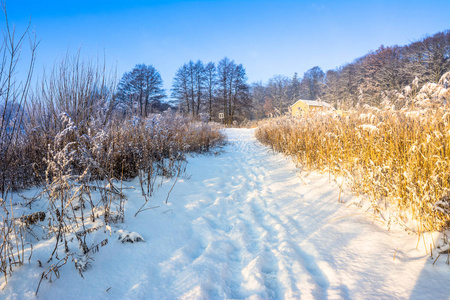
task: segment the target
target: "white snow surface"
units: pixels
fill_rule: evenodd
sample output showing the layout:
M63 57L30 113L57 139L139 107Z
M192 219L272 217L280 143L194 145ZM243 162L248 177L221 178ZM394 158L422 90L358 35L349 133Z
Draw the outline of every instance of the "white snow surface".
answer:
M300 299L450 299L450 268L441 257L435 265L423 249L416 249L417 237L398 230L389 231L354 206L346 207L355 197L344 191L338 204L339 186L323 174L299 175L299 169L286 157L274 153L255 140L253 129L226 129L229 142L217 155L199 155L188 158L187 174L191 177L180 178L170 194L168 206L164 203L174 179L165 184L150 200L149 206L161 206L133 216L143 203L138 180L124 183L137 188L124 190L127 196L125 223L112 225L110 230L93 232L97 244L107 236L110 242L96 253L90 267L82 279L71 262L60 269L60 278L51 283L43 279L38 296L34 295L43 269L38 267L37 259L44 261L50 256L52 241L40 241L35 245L31 261L15 271L6 286L0 292L0 299ZM141 235L145 243L121 243L118 237L121 229Z

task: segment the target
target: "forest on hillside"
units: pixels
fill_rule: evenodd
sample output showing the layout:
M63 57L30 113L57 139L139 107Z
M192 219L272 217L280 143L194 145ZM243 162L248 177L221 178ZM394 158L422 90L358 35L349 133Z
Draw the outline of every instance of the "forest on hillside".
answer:
M266 83L255 83L251 84L252 112L251 118L260 119L267 116L277 116L285 114L296 100L300 99L313 100L320 99L331 104L337 109L346 110L366 104L377 107L385 100L397 103L398 95L404 91L417 89L427 83L437 83L444 74L450 70L450 30L446 30L403 46L381 46L376 50L356 59L352 62L338 67L332 70L323 71L320 67L316 66L307 71L300 78L297 73L291 78L279 75L273 77ZM397 106L401 108L405 103L400 102Z

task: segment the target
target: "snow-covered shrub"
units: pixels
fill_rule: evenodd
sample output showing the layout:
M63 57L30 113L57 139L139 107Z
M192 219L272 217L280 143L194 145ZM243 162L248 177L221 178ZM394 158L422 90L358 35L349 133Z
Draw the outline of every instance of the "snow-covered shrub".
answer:
M128 243L145 242L145 241L141 235L135 232L131 232L124 230L118 230L118 240L122 243Z

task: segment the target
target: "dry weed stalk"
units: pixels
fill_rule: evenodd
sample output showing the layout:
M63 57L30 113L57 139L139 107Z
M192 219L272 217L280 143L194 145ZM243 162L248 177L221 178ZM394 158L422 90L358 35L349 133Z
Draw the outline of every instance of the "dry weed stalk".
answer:
M26 250L25 247L28 243L25 241L26 235L26 228L30 223L33 218L32 216L24 216L20 218L16 218L14 215L13 203L10 201L9 206L4 200L0 198L0 205L3 211L1 216L0 229L0 270L4 277L6 284L8 281L8 275L11 276L13 269L24 264L25 260L25 254ZM31 247L29 257L30 260L32 253L32 245Z

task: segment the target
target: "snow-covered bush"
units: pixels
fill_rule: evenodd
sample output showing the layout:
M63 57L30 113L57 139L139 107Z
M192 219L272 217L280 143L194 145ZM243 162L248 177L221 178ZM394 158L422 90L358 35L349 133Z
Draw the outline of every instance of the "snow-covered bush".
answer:
M135 232L131 232L124 230L118 230L118 240L122 243L130 243L145 242L145 241L141 235Z
M114 181L139 177L143 196L146 200L136 214L144 210L148 200L158 186L164 181L160 178L177 177L184 172L185 162L185 154L189 152L202 152L223 141L223 137L218 128L172 113L152 115L147 118L112 119L105 124L93 121L78 127L68 113L61 113L58 120L59 131L45 131L37 127L32 130L26 130L21 143L14 144L17 162L22 168L14 170L21 176L29 174L31 178L23 178L17 181L16 190L36 182L43 185L44 193L48 206L44 214L45 221L38 218L40 230L45 239L54 238L53 252L49 254L49 259L39 263L44 269L41 279L55 279L59 268L71 261L81 275L91 263L93 254L109 242L107 238L96 244L89 234L114 223L124 222L124 207L125 197ZM8 209L7 202L0 200L5 212L0 215L3 219L0 230L3 234L3 250L8 252L1 252L2 263L0 270L5 276L10 275L13 266L17 266L23 263L24 239L26 222L17 223L17 219L7 217L13 214L15 208ZM92 201L92 192L100 192L101 201ZM135 242L144 239L135 235L128 235ZM16 251L8 251L13 248L23 250L18 257ZM26 203L31 208L33 200ZM15 182L11 176L8 182Z

